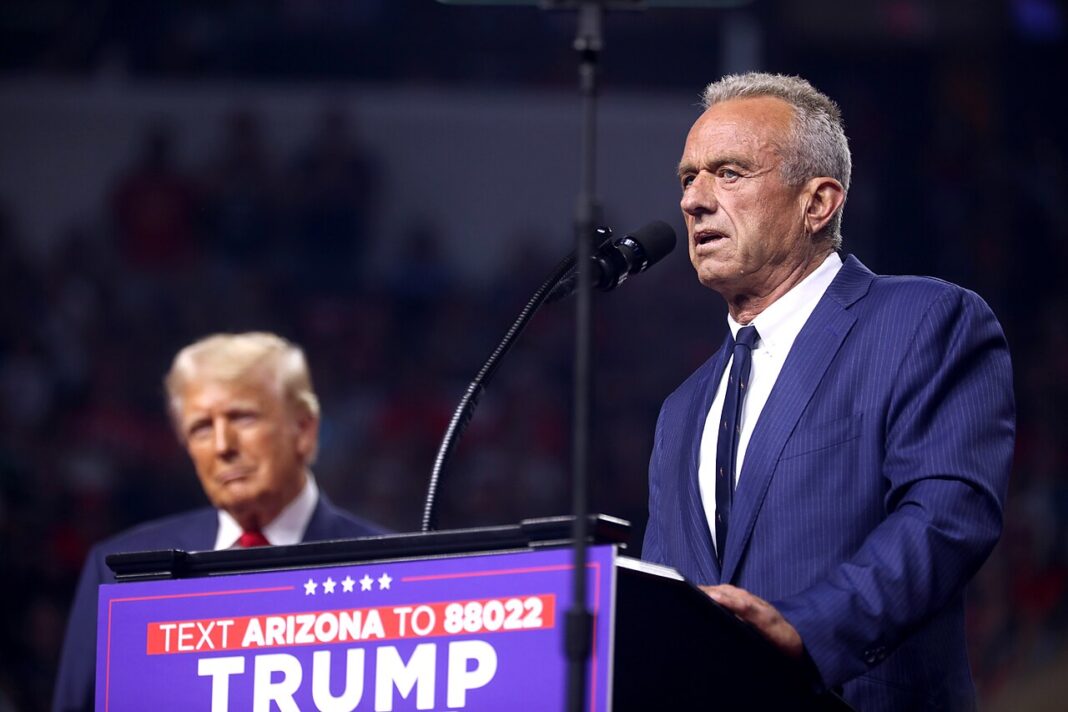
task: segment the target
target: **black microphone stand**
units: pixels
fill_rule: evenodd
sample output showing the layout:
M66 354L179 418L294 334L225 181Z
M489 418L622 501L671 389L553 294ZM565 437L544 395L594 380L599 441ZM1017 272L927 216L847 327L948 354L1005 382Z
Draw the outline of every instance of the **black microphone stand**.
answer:
M572 481L573 520L572 527L573 559L573 604L565 615L565 652L567 659L567 711L582 712L585 706L587 681L587 665L591 651L592 616L587 603L587 543L588 531L590 411L592 402L591 345L592 278L588 269L580 268L577 272L574 367ZM540 0L541 7L548 9L577 9L577 31L573 46L579 55L579 84L582 106L580 185L575 214L575 260L578 265L588 265L592 254L591 236L600 219L600 209L595 196L597 81L598 60L603 46L603 22L606 5L634 8L644 5L640 0ZM433 501L437 487L436 480L432 479L423 524L424 532L434 526ZM462 431L470 415L462 403L448 429ZM481 392L481 386L472 385L463 399L474 404ZM452 445L443 444L438 458L447 457ZM441 470L439 461L434 471ZM454 440L447 434L446 441Z
M579 269L576 299L573 410L572 498L573 504L572 540L573 549L572 604L565 617L565 652L567 660L567 712L581 712L586 707L587 665L591 651L592 616L587 603L587 544L588 528L590 415L592 400L591 353L592 309L591 276L588 270ZM591 253L589 234L600 218L595 189L596 152L597 68L603 41L604 6L597 1L587 1L578 6L577 32L573 48L579 53L579 85L583 108L580 174L580 184L575 217L575 251L578 265L588 264Z

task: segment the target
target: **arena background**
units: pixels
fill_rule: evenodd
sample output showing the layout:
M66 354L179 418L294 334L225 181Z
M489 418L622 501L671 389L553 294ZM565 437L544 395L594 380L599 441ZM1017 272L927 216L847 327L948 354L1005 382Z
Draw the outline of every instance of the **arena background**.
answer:
M415 530L433 455L452 408L484 357L552 264L568 251L578 172L579 107L571 12L442 6L425 0L5 0L0 10L0 596L8 621L0 630L0 710L46 710L72 586L90 543L138 521L201 504L200 488L163 415L161 378L177 348L208 332L270 328L305 346L326 414L317 479L337 502L398 530ZM1068 690L1068 202L1064 113L1066 8L1055 0L919 1L760 0L738 10L617 12L607 19L598 168L606 223L624 232L659 217L682 229L674 169L703 85L724 73L754 69L802 74L841 103L856 167L844 221L845 247L877 272L932 274L973 288L991 304L1006 329L1013 353L1019 416L1017 450L1003 539L969 590L969 647L984 710L1061 710ZM682 249L617 293L596 296L595 509L632 519L637 550L645 517L645 471L658 404L718 343L725 329L724 306L697 283ZM454 462L443 504L443 527L501 523L567 511L572 313L566 301L538 315L493 383Z

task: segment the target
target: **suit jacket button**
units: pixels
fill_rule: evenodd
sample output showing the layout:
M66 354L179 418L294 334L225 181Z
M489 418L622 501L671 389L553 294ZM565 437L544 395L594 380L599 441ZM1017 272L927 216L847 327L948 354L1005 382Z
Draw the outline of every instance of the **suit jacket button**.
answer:
M886 656L886 647L881 645L868 649L863 652L862 657L867 664L872 665L882 661Z

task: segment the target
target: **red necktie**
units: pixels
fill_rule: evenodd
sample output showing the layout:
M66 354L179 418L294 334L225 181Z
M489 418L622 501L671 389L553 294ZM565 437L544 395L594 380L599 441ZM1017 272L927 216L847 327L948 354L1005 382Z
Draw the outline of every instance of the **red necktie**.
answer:
M253 530L251 531L243 531L237 542L237 546L243 548L269 545L270 543L260 530Z

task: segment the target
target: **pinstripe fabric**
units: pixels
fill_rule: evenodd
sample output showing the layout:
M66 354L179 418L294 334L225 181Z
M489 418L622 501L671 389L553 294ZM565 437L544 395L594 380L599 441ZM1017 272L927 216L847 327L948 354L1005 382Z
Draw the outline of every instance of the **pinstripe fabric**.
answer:
M771 601L799 631L827 686L844 685L844 696L860 710L971 709L976 704L965 652L962 590L998 539L1014 439L1014 410L1008 350L1000 327L984 301L965 289L930 278L876 276L850 256L797 338L755 429L738 483L730 522L731 536L719 571L697 491L697 449L704 420L726 356L722 349L666 399L659 417L650 468L650 518L642 558L672 566L695 583L733 583Z

